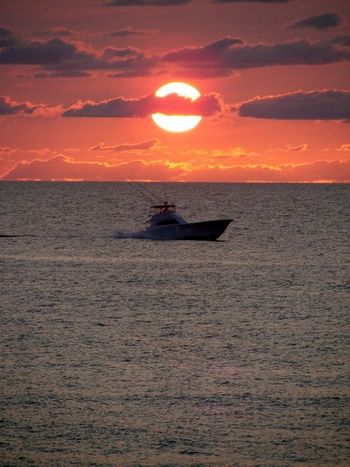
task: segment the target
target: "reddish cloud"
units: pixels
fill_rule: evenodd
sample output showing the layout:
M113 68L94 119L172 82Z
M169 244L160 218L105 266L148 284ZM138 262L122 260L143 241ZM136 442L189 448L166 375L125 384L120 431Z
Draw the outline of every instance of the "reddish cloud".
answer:
M23 114L27 114L31 115L36 110L43 106L40 105L35 105L28 101L19 103L12 99L8 96L0 96L0 115L10 115Z
M79 102L64 112L62 117L103 117L108 118L112 117L117 118L142 118L157 112L168 114L212 116L223 111L223 104L220 98L217 94L213 93L207 95L203 95L193 102L174 93L162 98L157 97L153 94L139 98L129 99L122 97L117 98L95 103L91 101L85 102Z
M159 141L157 139L153 139L145 141L138 143L128 143L116 145L111 146L104 143L100 143L90 148L89 147L89 151L101 151L122 152L140 150L146 150L150 149L156 145Z
M34 104L29 101L22 102L18 102L14 100L8 96L0 96L0 115L7 116L12 116L16 115L21 116L25 115L35 117L39 116L42 117L51 117L58 116L62 114L62 106L48 106L44 104Z
M342 145L336 149L336 151L345 152L350 152L350 144L344 144Z
M350 162L330 161L321 161L296 165L284 165L274 166L259 164L255 165L251 164L226 167L222 165L203 165L199 167L191 166L188 162L176 164L168 161L150 161L136 160L116 165L96 162L83 162L61 155L56 155L46 160L36 159L30 162L24 161L19 162L11 169L0 177L4 180L72 180L109 181L132 180L169 181L211 181L234 182L315 182L325 181L340 182L350 182Z
M287 145L285 149L286 152L304 152L307 150L308 146L307 144L302 144L298 145Z
M4 180L74 180L107 181L140 180L165 181L171 180L180 175L181 171L179 168L172 168L166 162L146 162L141 160L137 160L117 165L113 165L96 162L79 162L63 155L58 155L46 160L37 159L30 162L22 161L17 164L0 178Z
M330 90L323 91L299 92L275 96L259 97L241 104L238 110L239 116L244 117L263 118L267 119L316 120L350 120L350 92L346 91Z
M318 161L318 162L295 165L284 165L278 166L262 165L243 165L226 168L224 167L203 167L184 174L181 179L187 181L208 181L237 182L276 182L280 183L285 182L319 182L323 181L345 183L350 182L350 162L330 161Z

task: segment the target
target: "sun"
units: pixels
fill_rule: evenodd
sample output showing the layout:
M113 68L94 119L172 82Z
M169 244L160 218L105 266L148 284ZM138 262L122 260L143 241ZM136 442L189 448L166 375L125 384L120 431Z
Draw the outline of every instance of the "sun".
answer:
M202 116L190 115L166 115L162 113L154 113L152 116L153 121L161 128L167 131L178 133L188 131L196 127L202 119ZM164 97L170 94L175 94L192 100L192 102L199 98L201 94L197 89L187 83L179 82L171 82L160 87L155 94L158 97Z

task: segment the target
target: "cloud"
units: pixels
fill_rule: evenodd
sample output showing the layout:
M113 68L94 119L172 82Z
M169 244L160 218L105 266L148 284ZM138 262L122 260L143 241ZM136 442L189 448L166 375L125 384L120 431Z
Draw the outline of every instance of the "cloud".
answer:
M322 181L345 182L350 182L350 162L330 161L318 161L313 163L272 166L260 164L249 164L226 167L221 164L215 165L211 164L194 167L187 163L173 163L166 160L152 161L137 160L121 163L116 165L97 162L90 162L78 161L69 157L59 154L46 159L35 159L31 161L20 161L0 177L4 180L80 180L103 181L141 180L160 181L210 181L243 182L251 181L256 182L318 182Z
M79 102L67 109L62 109L62 106L49 106L42 104L35 105L30 102L17 102L7 96L0 96L0 115L29 114L27 115L50 117L54 116L73 117L128 118L143 118L158 112L166 114L189 115L199 115L206 117L217 116L227 111L224 103L219 95L215 93L203 95L193 102L176 94L171 94L163 98L157 97L154 94L137 98L130 99L122 97L96 102L91 101ZM46 78L45 74L38 74L37 77Z
M159 146L157 141L152 147L152 140L137 143L125 143L125 150L129 151L127 160L110 161L106 163L106 157L114 150L122 150L122 145L108 146L103 143L96 146L96 151L89 154L100 158L97 146L101 146L104 157L104 162L93 160L78 160L73 152L70 157L45 148L26 151L3 147L3 155L15 152L15 156L5 156L9 163L3 163L2 174L0 178L8 180L73 180L116 181L120 180L181 181L264 182L313 182L330 181L343 183L350 181L350 161L328 160L320 160L315 162L281 163L263 163L259 161L259 154L251 153L248 149L237 147L226 150L215 150L195 149L184 146L181 151L183 160L172 161L173 151L171 147ZM142 151L148 144L151 146L149 150Z
M161 181L171 180L182 172L180 168L173 167L166 161L152 162L146 162L142 160L137 160L116 165L97 162L80 162L63 155L56 155L46 160L40 159L36 159L30 162L24 161L19 162L15 166L0 177L2 180L77 180L100 181L144 180Z
M34 35L39 36L47 36L52 37L50 36L57 37L69 37L73 36L78 32L64 27L52 27L52 28L45 30L41 30L39 31Z
M48 106L44 104L34 104L29 101L22 102L18 102L8 96L0 96L0 116L26 115L36 117L51 117L58 116L62 114L62 108L60 105L56 106Z
M13 32L6 28L2 27L0 27L0 48L13 46L17 43L18 39L16 35Z
M40 105L35 105L28 101L19 103L13 100L8 96L0 96L0 115L6 115L27 114L32 115L34 111L43 106Z
M120 97L100 102L80 102L68 109L63 113L63 117L90 117L141 118L158 112L167 114L190 115L212 116L223 111L223 104L220 98L217 94L213 93L207 95L203 95L193 102L189 99L173 94L160 98L152 94L144 97L131 99Z
M328 12L322 14L311 16L300 20L296 22L289 26L289 28L295 29L308 28L306 27L315 28L321 30L336 27L341 24L342 18L336 13Z
M128 143L116 145L107 145L104 143L100 143L94 146L89 148L89 151L104 151L119 152L123 152L139 150L146 150L150 149L156 145L159 141L156 138L138 143Z
M112 0L109 2L104 4L104 6L113 7L120 7L143 6L157 6L161 7L172 6L176 6L188 4L192 2L192 0Z
M41 79L48 78L84 78L92 76L91 73L85 72L87 71L77 70L62 70L64 71L48 72L39 72L34 74L33 77Z
M213 167L207 166L195 169L182 175L180 180L189 181L211 181L234 182L272 182L276 183L289 182L337 182L341 183L350 181L350 162L332 161L317 161L317 162L301 164L288 164L277 166L273 166L261 164L253 165L254 164L240 165L226 168L221 166L217 167Z
M344 38L334 41L311 42L307 40L298 40L284 43L266 44L262 43L254 44L246 44L240 38L226 37L200 47L189 47L182 49L168 52L161 57L161 62L178 66L183 72L204 77L227 76L236 70L241 69L287 65L321 65L350 60L350 51L344 48Z
M134 48L130 47L124 48L108 47L104 49L103 54L103 58L107 59L120 58L138 58L144 56L141 52Z
M336 149L336 151L345 152L350 152L350 144L344 144L342 145Z
M290 120L350 120L350 92L339 90L326 90L324 91L299 92L281 95L264 97L258 97L250 101L245 102L240 105L238 111L239 116L244 117Z
M0 147L0 153L13 153L19 150L18 149L18 148L9 147L7 146L2 146L4 147Z
M127 60L118 62L118 64L113 68L118 68L118 71L106 74L108 78L123 78L142 77L154 75L153 74L154 67L156 62L152 59L144 58L136 58L138 59Z
M294 0L212 0L214 4L215 3L221 3L225 4L234 3L287 3L292 1Z
M298 145L286 145L285 150L287 152L304 152L307 150L308 146L308 144L302 144Z
M343 36L338 36L332 39L331 38L331 43L334 44L345 47L350 47L350 37L349 35L345 36L345 35Z
M150 30L128 28L124 29L123 29L111 32L109 35L113 37L118 37L137 36L141 36L150 34Z
M4 65L24 65L35 67L35 77L42 78L89 77L93 71L103 70L107 72L107 76L113 78L128 78L166 74L173 77L186 76L207 79L230 75L240 69L287 65L322 65L350 60L350 36L339 36L322 42L311 42L307 40L297 40L289 42L268 44L264 43L248 44L239 38L225 37L198 47L189 47L160 54L152 54L133 47L92 49L81 42L77 43L56 37L44 41L18 40L10 46L6 46L8 39L15 36L8 30L3 30L5 47L0 48L0 62ZM131 33L131 30L120 30L124 34Z
M36 65L47 65L61 63L68 60L77 59L79 56L76 47L72 44L57 38L53 38L46 42L30 41L26 41L11 47L7 47L0 52L0 60L2 64L13 64Z
M252 158L239 157L244 148L234 148L235 157L219 157L220 153L196 150L194 159L184 162L173 162L164 156L156 160L150 160L146 161L139 157L133 160L114 163L81 161L65 155L50 152L47 148L29 152L27 156L23 150L13 161L14 165L1 175L0 179L7 180L81 180L104 181L139 180L160 181L182 181L255 182L334 182L343 183L350 182L350 161L328 160L323 160L307 163L273 165L260 163L252 164ZM10 153L12 148L4 147L4 153Z
M85 73L92 70L114 70L114 76L122 77L131 76L146 76L156 65L157 61L155 57L148 57L141 51L130 47L122 49L112 47L108 47L99 51L95 51L84 47L82 43L78 43L69 42L60 38L53 38L46 41L21 41L10 47L5 47L0 50L0 62L4 65L25 65L41 67L40 71L36 73L36 77L77 77L88 76Z

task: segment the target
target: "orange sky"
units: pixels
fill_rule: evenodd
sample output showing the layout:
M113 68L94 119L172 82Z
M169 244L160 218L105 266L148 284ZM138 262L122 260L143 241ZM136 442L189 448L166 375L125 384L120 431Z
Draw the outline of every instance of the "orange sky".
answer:
M29 9L26 0L2 1L0 33L1 92L0 105L0 179L65 180L117 180L317 182L322 181L349 182L350 58L350 3L342 0L162 0L130 0L62 1L36 0ZM197 107L205 117L193 131L180 134L167 133L156 126L149 115L161 104L153 98L154 92L165 83L179 80L188 82L200 90L202 97ZM180 107L190 114L192 107L176 99L162 104L169 114Z

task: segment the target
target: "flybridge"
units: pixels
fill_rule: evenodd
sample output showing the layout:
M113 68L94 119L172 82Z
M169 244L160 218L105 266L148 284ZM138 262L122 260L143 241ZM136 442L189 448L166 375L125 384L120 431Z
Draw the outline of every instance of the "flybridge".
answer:
M152 205L150 208L150 210L149 215L152 216L157 214L161 214L172 213L176 212L176 208L175 204L171 203L170 205L166 200L163 204L156 205Z

